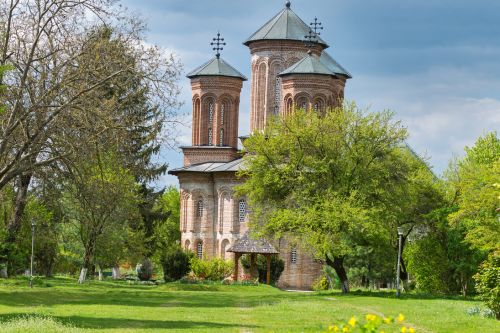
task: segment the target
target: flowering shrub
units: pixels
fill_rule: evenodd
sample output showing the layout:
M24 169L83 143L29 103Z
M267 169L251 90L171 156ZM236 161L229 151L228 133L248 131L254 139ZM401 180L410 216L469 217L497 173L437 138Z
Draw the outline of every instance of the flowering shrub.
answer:
M190 259L191 274L197 279L202 280L221 281L225 278L230 276L232 273L234 265L231 261L226 261L222 259L218 258L214 258L209 260L203 259L199 259L194 257Z
M367 314L363 320L359 320L355 317L350 318L346 323L341 323L329 325L326 332L340 332L345 333L349 332L372 333L414 333L417 331L412 327L403 324L404 318L403 314L399 314L396 318L390 317L378 316L374 314Z

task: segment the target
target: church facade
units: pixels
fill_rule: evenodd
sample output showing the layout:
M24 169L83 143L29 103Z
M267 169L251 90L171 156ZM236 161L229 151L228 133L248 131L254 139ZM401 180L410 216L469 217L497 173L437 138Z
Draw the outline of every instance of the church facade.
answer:
M196 253L199 257L233 259L233 254L226 251L249 230L249 219L246 199L235 194L234 188L245 180L237 178L236 173L242 166L242 157L238 150L238 127L240 96L243 85L247 78L221 58L218 51L215 57L188 74L192 89L192 146L182 147L184 158L184 166L169 172L179 178L181 197L181 220L180 225L182 246ZM329 46L316 34L319 23L308 25L294 13L288 0L284 8L244 42L251 54L250 113L250 133L263 130L269 118L276 115L285 116L295 108L303 108L312 112L318 112L338 105L343 98L346 81L352 76L324 50ZM321 274L321 264L313 259L310 254L282 240L274 244L285 264L285 269L277 285L285 288L310 289L312 284ZM307 45L303 42L306 36L314 37L315 42ZM217 51L222 40L219 36L213 40Z

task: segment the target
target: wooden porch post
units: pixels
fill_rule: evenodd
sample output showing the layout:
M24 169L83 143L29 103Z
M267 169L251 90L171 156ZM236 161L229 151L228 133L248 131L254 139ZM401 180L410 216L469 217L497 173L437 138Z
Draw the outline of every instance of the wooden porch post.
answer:
M251 253L250 256L250 274L252 278L255 278L255 271L257 270L256 265L256 255L255 253ZM257 274L258 276L258 273Z
M234 270L233 281L238 281L238 268L239 264L238 263L241 256L241 253L235 253L234 264Z
M266 255L267 263L267 272L266 281L269 286L271 281L270 277L271 257L271 255L269 254Z

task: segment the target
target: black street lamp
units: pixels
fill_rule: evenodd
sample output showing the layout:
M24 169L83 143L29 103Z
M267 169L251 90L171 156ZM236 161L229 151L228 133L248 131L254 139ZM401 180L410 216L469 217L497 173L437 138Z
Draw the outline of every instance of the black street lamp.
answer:
M31 255L30 274L30 288L34 287L33 286L33 270L34 252L34 248L35 230L35 225L36 227L35 221L36 220L32 219L31 222L32 239L31 250Z
M397 227L398 237L398 256L397 267L397 271L396 290L397 288L396 296L399 297L400 295L400 268L401 254L402 240L403 232L403 228L401 227Z

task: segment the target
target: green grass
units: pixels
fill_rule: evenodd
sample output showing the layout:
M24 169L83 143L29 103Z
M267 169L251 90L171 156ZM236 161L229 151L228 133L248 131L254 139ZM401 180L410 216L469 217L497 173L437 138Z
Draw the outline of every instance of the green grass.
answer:
M7 328L29 324L30 318L15 320L23 315L42 316L48 325L67 325L67 332L217 332L321 332L330 324L346 320L353 316L360 318L369 313L390 315L405 314L407 324L412 324L420 332L500 332L500 323L494 319L466 315L466 310L475 306L482 306L479 301L405 295L400 299L395 299L392 293L356 293L346 296L334 292L309 294L285 292L265 285L257 286L187 285L174 283L158 286L129 285L124 282L89 282L81 286L77 286L74 279L56 278L37 282L31 291L24 279L0 280L0 321L9 323L0 325L0 332L29 332ZM33 332L43 332L41 327Z

